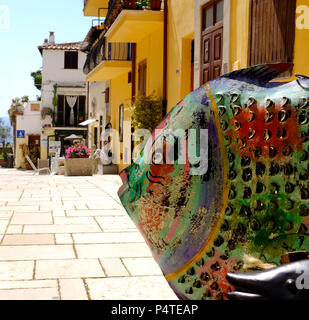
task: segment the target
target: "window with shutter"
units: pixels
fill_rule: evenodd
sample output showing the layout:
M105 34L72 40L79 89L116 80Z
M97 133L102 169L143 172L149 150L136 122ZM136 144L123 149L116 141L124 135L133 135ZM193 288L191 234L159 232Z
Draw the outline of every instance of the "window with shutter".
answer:
M293 54L294 50L295 32L296 0L251 0L251 30L249 50L249 66L268 63L287 62L293 62L294 58ZM290 73L289 71L286 75L287 77Z
M146 94L146 90L147 80L146 82L147 76L147 61L145 60L139 63L138 73L139 75L138 83L138 87L139 95L143 95L144 97Z
M119 110L119 136L120 142L123 142L123 131L124 115L124 105L122 105L124 104L120 105Z
M65 106L64 99L64 95L58 95L58 99L57 114L57 126L63 126L64 124L64 104Z
M106 104L110 102L110 88L108 88L110 87L106 88L105 93L105 102Z
M86 96L79 96L78 103L78 124L86 119Z
M65 57L64 68L67 69L78 69L78 52L76 51L66 51L65 53Z

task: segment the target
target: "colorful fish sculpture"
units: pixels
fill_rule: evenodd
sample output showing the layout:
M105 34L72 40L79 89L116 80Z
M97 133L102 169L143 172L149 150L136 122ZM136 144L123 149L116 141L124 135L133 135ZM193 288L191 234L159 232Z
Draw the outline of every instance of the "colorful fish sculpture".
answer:
M303 77L291 82L270 82L282 73L292 68L290 63L257 66L232 72L211 81L187 96L173 108L158 127L159 135L154 132L138 159L121 173L123 184L119 191L119 197L128 214L139 229L170 286L180 299L199 300L217 300L228 299L228 294L235 289L226 278L229 273L253 272L246 268L244 258L249 256L265 264L280 266L282 255L298 251L309 251L309 134L308 130L309 116L309 79ZM192 174L192 170L200 164L189 162L189 138L181 139L175 134L180 128L183 132L207 130L208 135L207 154L207 171L202 174ZM171 151L174 156L174 163L165 161ZM196 137L196 145L202 144ZM167 130L172 137L166 138Z

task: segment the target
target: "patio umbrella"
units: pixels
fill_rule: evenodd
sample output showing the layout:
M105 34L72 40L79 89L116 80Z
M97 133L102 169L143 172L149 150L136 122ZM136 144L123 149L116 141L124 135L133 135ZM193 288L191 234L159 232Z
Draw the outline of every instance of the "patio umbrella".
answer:
M63 139L65 140L80 140L84 139L74 134L73 134L65 138Z

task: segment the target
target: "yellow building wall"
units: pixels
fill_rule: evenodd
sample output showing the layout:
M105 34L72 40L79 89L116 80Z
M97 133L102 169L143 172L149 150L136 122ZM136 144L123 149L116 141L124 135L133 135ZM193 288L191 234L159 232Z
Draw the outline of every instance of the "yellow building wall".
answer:
M46 160L48 159L48 146L43 146L41 143L41 159ZM51 128L45 128L43 134L42 132L42 136L52 136L55 134L55 130ZM55 137L50 137L49 140L50 141L55 141Z
M168 103L167 110L169 111L183 98L191 92L191 42L194 38L194 0L169 0L169 7L168 30L168 65L167 88L167 97Z
M100 130L99 123L97 122L95 123L90 126L89 125L89 129L91 133L90 139L91 137L90 146L89 144L91 150L92 145L96 144L95 143L95 128L97 128L97 146L99 149L100 143Z
M231 34L230 49L230 64L233 70L235 70L248 67L249 37L250 21L249 22L250 14L250 0L231 0L231 21L230 30ZM295 25L295 29L294 62L293 76L296 73L300 73L305 75L309 75L309 66L308 62L309 54L309 29L298 29ZM297 0L297 7L302 6L306 6L308 9L307 18L309 15L309 5L308 0ZM292 80L296 78L294 76L290 79L285 79L284 81ZM303 14L300 13L296 15L296 19Z
M16 141L16 147L15 164L15 168L25 168L25 160L21 146L24 144L28 145L28 136L27 134L25 138L17 138Z
M307 20L305 22L308 28L300 29L296 28L295 40L294 55L294 67L293 74L298 73L309 76L309 62L308 64L309 56L309 4L308 0L297 0L297 7L302 6L306 6L306 11L305 15ZM296 19L304 15L304 12L303 12L296 15Z
M231 0L231 14L230 37L230 65L232 70L236 70L248 67L249 34L249 18L250 0Z
M156 96L162 98L163 90L163 34L162 30L150 34L150 36L145 38L137 43L136 54L136 93L138 96L138 69L139 63L145 60L147 61L146 95L154 94Z
M124 120L129 122L131 118L128 109L131 104L131 84L128 84L128 75L127 73L111 80L110 95L110 105L111 119L112 127L119 132L119 109L120 105L124 105ZM119 172L128 166L123 163L121 159L123 156L123 143L120 143L120 150L118 150L117 143L116 141L113 141L113 149L112 151L115 157L120 159Z

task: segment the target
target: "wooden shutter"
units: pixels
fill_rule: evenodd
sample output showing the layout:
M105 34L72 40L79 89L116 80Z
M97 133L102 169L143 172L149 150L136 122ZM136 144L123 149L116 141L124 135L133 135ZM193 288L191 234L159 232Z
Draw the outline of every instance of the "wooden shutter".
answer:
M124 105L120 105L119 110L119 134L120 142L123 142L123 131L124 115Z
M64 124L64 95L58 95L58 99L57 114L57 126L63 126Z
M296 4L296 0L251 0L251 31L249 51L249 62L250 66L267 63L286 62L293 62L294 56L295 26Z
M146 89L147 81L146 83L147 75L147 63L148 62L144 61L139 64L138 74L139 72L138 87L139 95L146 95Z
M106 88L105 93L105 103L109 103L110 101L110 88L108 88L110 87Z
M78 113L78 117L83 117L83 122L86 118L86 111L85 113L86 105L86 96L79 96L79 103L78 107L79 107ZM80 120L77 121L80 122Z

